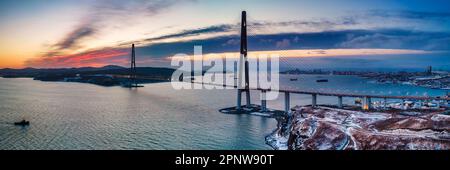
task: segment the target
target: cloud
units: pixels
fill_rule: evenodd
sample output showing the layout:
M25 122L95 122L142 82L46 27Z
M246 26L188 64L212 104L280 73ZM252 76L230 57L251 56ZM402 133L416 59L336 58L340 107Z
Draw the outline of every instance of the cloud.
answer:
M105 18L106 17L118 17L129 18L129 16L136 16L136 14L144 14L148 16L153 16L165 11L169 8L179 3L191 2L195 2L195 0L153 0L149 1L139 0L129 0L125 1L121 0L102 0L92 6L94 11L91 14L92 16Z
M343 42L339 45L340 47L351 48L384 48L388 47L393 48L403 48L404 44L405 46L406 44L403 40L406 38L401 36L388 35L377 33L373 34L371 34L363 35L351 38L347 41Z
M435 38L427 41L430 42L423 48L426 50L450 50L450 36L446 36L448 37Z
M372 16L376 16L386 18L404 18L409 19L428 20L432 19L435 20L450 20L450 13L448 12L429 12L417 11L403 10L399 11L389 10L371 10L367 12L367 15Z
M340 17L332 19L324 19L326 18L318 19L282 21L277 22L273 21L249 21L248 26L249 34L272 33L276 33L273 31L290 32L318 32L336 30L345 27L354 27L360 24L354 17L344 17Z
M311 54L324 55L328 55L323 49L359 49L363 48L368 49L394 49L417 50L442 51L450 51L450 33L423 32L400 30L346 30L344 31L329 31L313 33L290 33L282 34L254 35L249 37L249 51L268 51L287 50L312 49ZM211 53L234 52L238 52L240 43L239 35L224 36L188 41L156 43L145 45L141 45L136 48L138 61L148 61L144 64L161 63L167 62L167 58L171 57L179 53L192 55L194 45L202 45L204 54ZM128 62L128 47L122 48L109 48L96 50L74 55L63 55L56 53L51 57L42 57L28 61L26 66L41 67L47 67L76 66L84 64L90 65L95 63L112 64L124 64L120 62L116 63L112 62L121 59ZM192 31L183 35L189 35L193 32L209 32L216 29L199 29L196 31ZM170 37L178 37L174 35ZM126 58L119 58L121 56Z
M284 49L289 47L290 45L291 44L289 39L283 39L283 40L276 42L276 48Z
M382 21L386 21L385 25L385 29L398 30L408 30L407 26L415 26L406 24L401 26L404 21L393 20L393 18L415 18L425 20L431 18L443 18L447 17L448 13L419 12L409 11L394 11L373 10L363 13L356 13L331 19L297 20L276 22L272 21L249 21L248 30L249 28L249 38L256 37L263 35L273 35L278 34L282 36L285 34L294 34L296 33L306 35L309 33L327 33L350 30L357 32L360 30L380 30L379 26L369 25L366 24L372 22L374 17L383 17ZM213 38L227 34L238 34L240 23L226 24L214 25L206 27L181 31L161 36L148 38L133 43L144 45L161 42L174 41L192 41L208 35ZM296 44L303 44L303 47L308 48L310 43L313 48L320 43L326 47L332 43L320 42L316 42L316 39L321 39L329 41L319 37L311 38L304 37L289 37L285 40L260 39L261 42L265 42L269 46L280 48L297 48ZM386 35L380 34L378 35L367 35L373 37L372 39L378 38L380 42L365 43L358 45L362 47L386 47L391 45L397 48L409 48L409 46L404 44L411 44L411 42L405 43L401 42L401 39L396 39L396 35ZM234 40L228 40L220 45L223 47L231 47L237 45ZM339 47L352 48L356 48L356 44L349 42L337 45ZM432 50L446 47L430 45L428 49ZM381 43L382 38L390 41L386 43ZM338 37L331 37L333 42L335 38L343 38L336 35ZM415 30L420 30L419 27L414 27ZM358 38L364 39L363 36ZM274 43L269 41L275 41L275 46ZM326 35L329 36L336 36L334 35ZM352 36L350 34L345 36ZM399 26L400 28L395 28ZM314 34L309 35L314 36Z
M328 53L324 50L316 50L318 51L313 51L313 53L325 55Z
M293 39L294 44L295 43L298 43L300 39L298 36L295 36Z
M314 60L318 60L318 63L320 63L320 65L331 65L336 67L347 68L361 68L378 67L383 66L383 60L381 60L377 58L363 58L365 57L359 58L348 57L344 58L337 58L323 57L325 58L312 59Z
M181 38L189 36L195 36L203 34L218 33L228 32L232 30L237 27L234 25L226 24L222 24L224 25L216 25L208 27L196 29L189 30L185 30L177 33L151 38L146 39L145 41L150 41L150 42L154 41L167 39L174 38Z
M253 21L249 22L248 26L251 27L263 27L284 26L300 26L321 27L332 27L340 25L355 25L359 23L352 17L338 17L340 18L332 19L324 19L304 20L300 20L282 21L278 22L270 21Z
M338 47L349 48L379 48L402 49L415 49L435 51L450 51L450 33L430 33L422 32L400 31L390 30L392 31L387 31L369 32L362 34L358 35L354 35L348 36L347 40L342 42L337 45Z
M305 28L312 30L314 29L319 32L326 30L330 30L338 26L347 25L352 25L358 23L351 18L341 18L336 20L326 20L324 19L316 21L299 21L301 20L293 21L274 22L264 21L253 21L249 23L248 28L250 33L249 36L253 36L258 35L258 32L263 32L272 30L276 27L294 27L299 30ZM173 39L191 37L196 38L194 37L205 35L209 35L218 33L223 34L228 34L233 33L238 34L240 27L240 23L236 23L232 24L226 24L214 25L202 28L192 29L188 30L184 30L174 33L156 37L148 38L137 43L142 44L147 44L152 43L156 41L164 41L169 39ZM299 41L298 37L292 40L296 43ZM230 44L224 43L223 46L234 44L232 43Z
M221 45L224 46L235 46L240 44L240 39L230 39L223 44Z
M450 36L449 29L442 31L423 31L423 27L409 27L413 24L429 27L421 22L435 22L445 28L446 22L450 21L450 13L440 12L400 11L386 10L373 10L360 13L352 13L347 16L324 19L281 21L257 21L249 19L249 51L307 49L332 49L336 48L355 49L361 48L374 49L405 49L439 51L450 51ZM64 55L63 50L75 50L82 47L84 40L94 37L102 31L105 20L121 26L127 26L130 21L127 19L138 13L148 16L155 16L167 10L180 2L192 2L190 1L166 0L143 1L139 0L124 1L120 0L110 0L108 1L98 1L79 25L71 30L60 40L51 45L49 51L44 56L27 61L27 65L32 66L53 67L88 64L95 64L127 61L125 57L127 49L110 48L98 50L92 50L83 53L71 55ZM155 37L146 37L136 41L139 46L137 50L139 58L146 63L159 62L178 53L192 54L194 45L203 45L204 53L234 52L239 50L240 39L238 34L240 23L213 25L201 28L181 30L173 33ZM317 50L311 53L326 54L326 51ZM120 42L119 46L131 43L125 42ZM380 20L383 22L373 22L375 18ZM208 37L203 35L212 35Z
M249 51L289 50L296 49L333 49L337 48L352 49L360 48L375 49L402 49L421 50L450 51L449 43L444 43L450 40L450 33L421 32L402 30L346 30L342 31L329 31L313 33L289 33L281 34L255 35L249 36ZM240 42L239 35L231 35L227 36L214 37L188 41L175 42L155 43L147 45L142 45L138 47L139 53L142 55L157 58L164 58L172 56L179 53L192 54L194 45L203 45L203 53L214 53L239 51L239 46Z
M90 51L78 54L70 55L62 55L47 57L41 57L30 59L25 62L25 65L34 67L45 68L53 68L76 67L80 67L91 66L95 67L113 64L124 65L129 62L128 55L130 50L126 49L115 49L109 48L107 49L102 49Z
M376 29L371 24L374 17L381 17L384 25L382 26L390 29L397 29L394 27L405 27L412 26L417 30L423 26L414 26L414 22L403 20L408 19L414 19L423 21L436 20L450 21L450 13L442 12L429 12L411 11L405 10L401 11L389 10L372 10L361 13L352 13L346 16L324 19L296 20L275 22L277 21L259 21L255 20L249 21L249 35L274 34L292 33L321 32L326 32L339 30L360 29ZM118 23L123 25L127 25L128 20L138 13L153 16L165 11L171 7L182 2L196 2L193 0L186 1L176 0L157 0L149 1L133 0L127 1L117 0L97 1L81 24L68 33L64 38L52 45L46 57L57 54L66 49L74 49L81 48L83 40L94 36L101 31L103 27L101 23L107 20L116 20L121 22L113 22L114 24ZM240 23L224 24L189 30L184 30L171 34L155 37L145 38L135 43L144 45L152 43L156 41L163 41L169 39L192 37L194 39L199 36L203 35L238 32ZM394 37L386 35L375 35L372 39L385 39L390 40L384 46L391 45L403 47L398 44L404 44ZM290 44L297 43L305 43L305 40L297 38L288 38ZM355 47L355 43L349 42L346 44L342 44L341 47ZM377 45L373 40L371 44L367 43L359 44L365 47ZM437 49L446 47L433 45L429 45L429 49ZM283 41L281 45L286 49L287 41ZM358 37L362 40L354 40L355 42L359 41L363 41L364 37ZM377 46L383 46L379 41ZM394 19L402 19L400 21Z
M375 9L377 10L359 11L354 11L350 13L347 17L355 19L354 20L359 24L353 25L359 29L403 29L422 31L449 32L450 30L449 23L450 25L450 12L440 12L430 11L426 12L424 11L402 10L387 10Z
M74 29L71 33L67 34L65 38L64 38L54 45L52 46L57 50L61 50L75 48L79 41L80 41L84 38L89 37L95 34L96 32L96 28L89 24L82 24L81 26Z
M104 26L101 24L110 20L118 20L113 23L120 23L124 26L127 26L127 21L131 18L136 14L143 14L149 16L153 16L158 14L166 10L172 6L179 2L192 2L193 0L186 1L174 0L154 0L150 1L132 0L127 1L119 0L105 0L103 1L97 1L93 3L95 3L89 11L90 11L81 22L80 24L67 34L64 38L60 40L56 43L50 46L49 51L45 55L46 57L60 54L62 51L81 48L81 44L84 39L95 36Z

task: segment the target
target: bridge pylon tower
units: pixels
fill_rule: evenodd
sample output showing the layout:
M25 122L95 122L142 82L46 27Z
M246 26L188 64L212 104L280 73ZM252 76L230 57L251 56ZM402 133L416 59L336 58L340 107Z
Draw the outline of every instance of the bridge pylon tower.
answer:
M134 88L143 87L143 86L138 84L137 81L137 72L136 61L135 46L136 45L132 44L131 56L130 65L129 76L129 80L127 84L125 86L129 88Z
M249 63L247 57L247 26L246 15L246 11L242 11L241 32L241 37L240 42L241 40L240 49L239 71L238 76L237 105L237 109L241 109L242 105L241 101L242 99L242 93L246 93L246 107L251 107L250 91L249 84Z

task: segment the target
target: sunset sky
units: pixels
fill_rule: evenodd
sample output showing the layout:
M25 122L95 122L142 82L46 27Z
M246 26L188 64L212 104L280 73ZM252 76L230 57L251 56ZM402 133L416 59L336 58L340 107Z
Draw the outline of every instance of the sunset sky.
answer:
M202 45L205 53L223 54L239 51L239 32L240 12L245 9L248 13L249 35L249 50L258 53L262 51L278 52L282 57L301 58L312 67L316 63L340 65L339 63L360 62L374 68L388 65L414 68L429 64L446 70L450 62L450 1L444 0L375 0L243 0L152 0L148 1L138 0L28 0L24 1L10 0L1 0L0 5L0 68L21 68L25 67L52 68L115 65L128 66L131 43L135 43L137 47L137 61L139 66L169 66L170 58L177 53L192 54L194 45ZM310 58L318 58L313 63Z

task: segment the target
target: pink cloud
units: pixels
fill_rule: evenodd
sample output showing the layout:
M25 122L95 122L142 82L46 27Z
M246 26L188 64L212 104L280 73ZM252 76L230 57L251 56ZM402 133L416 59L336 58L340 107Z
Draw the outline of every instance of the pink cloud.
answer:
M89 66L94 67L98 67L113 64L122 65L126 65L129 61L128 57L129 53L129 49L102 49L98 50L90 51L78 54L70 55L46 56L36 58L26 61L26 65L30 67L47 68L55 68L76 67L85 67Z

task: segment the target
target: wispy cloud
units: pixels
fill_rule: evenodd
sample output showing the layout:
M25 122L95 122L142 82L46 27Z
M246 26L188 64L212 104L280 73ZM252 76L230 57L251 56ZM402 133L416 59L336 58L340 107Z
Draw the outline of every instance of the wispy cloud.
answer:
M171 0L154 0L150 1L134 0L125 1L121 0L104 0L98 1L91 8L89 13L81 20L79 25L69 32L67 34L64 38L60 40L56 43L50 46L49 51L45 55L46 57L61 54L65 50L72 50L81 48L82 41L87 38L94 37L104 27L102 23L112 20L116 21L113 23L119 23L119 27L129 24L127 21L134 14L138 13L147 16L154 16L164 11L179 2L192 2L193 0L189 1Z
M354 18L359 24L357 26L363 29L378 29L382 28L387 29L405 29L421 31L431 31L440 32L444 31L449 32L450 30L450 12L431 12L408 10L386 10L376 9L378 10L359 11L355 11L351 13L348 17Z
M309 31L311 30L315 30L318 32L327 30L331 30L344 26L354 26L359 24L359 23L354 17L344 16L346 17L328 18L317 19L303 20L281 21L280 22L268 21L253 21L249 23L249 28L252 29L273 29L273 27L294 27L298 28L297 32L316 32L314 31Z
M276 42L276 48L284 49L289 47L291 43L292 42L288 39L283 39L283 40Z
M351 13L346 16L317 19L309 19L285 21L267 21L251 20L248 25L249 31L249 49L256 51L279 50L313 49L395 49L441 51L450 51L450 32L423 31L415 27L410 29L400 25L409 25L405 23L450 21L450 13L406 11L371 10L360 13ZM62 66L99 63L108 63L107 58L111 61L126 61L124 57L126 49L109 48L98 50L92 50L80 54L64 55L62 51L82 48L84 40L94 37L103 29L103 22L108 20L121 21L116 23L127 25L127 18L132 18L133 13L137 12L149 16L158 15L181 1L171 0L142 1L136 0L126 1L116 0L100 1L79 25L69 32L64 38L52 45L48 53L41 57L27 61L28 66ZM163 35L142 38L133 42L139 44L138 48L140 57L145 57L147 62L160 62L178 53L191 53L194 45L204 45L204 53L216 53L237 51L239 47L239 29L240 23L229 23L191 29L186 29ZM379 22L374 25L366 24L372 22L374 18L381 19L386 24L380 26ZM326 51L319 50L311 53L326 55ZM129 42L119 40L121 44L112 44L111 46L129 44ZM415 20L413 22L404 20Z
M95 67L102 66L112 64L123 65L129 62L128 55L130 50L124 49L100 49L72 55L57 55L49 57L40 57L27 60L25 64L28 66L43 68L51 68L78 67L92 66Z
M145 41L150 42L167 39L176 38L181 38L191 36L197 36L202 34L221 33L228 32L233 30L238 27L236 26L238 25L225 24L221 24L223 25L215 25L203 28L188 30L184 30L180 32L157 37L151 38L146 39Z
M249 36L255 36L259 34L274 34L273 30L279 29L283 29L287 27L295 28L293 29L287 29L287 32L320 32L333 30L339 27L344 26L354 25L358 24L353 18L347 17L332 20L323 19L319 20L309 21L300 20L290 21L275 22L269 21L251 21L248 26L249 32ZM162 35L162 36L148 38L137 42L139 44L148 44L160 41L165 41L171 39L174 41L176 41L183 38L190 37L193 39L197 39L202 36L208 35L212 35L216 34L216 37L221 36L228 34L238 34L240 29L240 23L235 23L231 24L224 24L214 25L206 27L186 30L182 30L171 34ZM121 44L129 44L128 42ZM226 43L223 45L227 45Z
M320 18L284 21L275 21L253 20L248 21L248 28L250 36L262 34L293 33L300 33L321 32L347 30L362 30L381 29L408 29L408 26L415 26L409 29L425 31L420 28L424 27L428 28L430 26L443 27L446 25L437 25L420 23L421 22L433 22L436 24L443 21L450 22L450 13L440 12L429 12L409 11L405 10L401 11L389 10L368 10L370 11L348 13L348 15L325 18ZM240 23L233 23L229 24L214 25L207 27L189 30L184 30L171 34L145 39L149 42L175 38L193 37L201 35L219 33L239 32ZM380 26L380 19L384 23ZM412 19L417 21L409 21ZM446 28L438 28L442 30ZM446 31L450 31L448 27Z
M439 51L450 51L450 47L447 42L450 38L450 33L421 32L402 30L383 30L355 30L333 31L328 31L313 33L292 33L282 34L254 35L249 37L249 50L254 51L283 50L310 49L334 49L338 48L351 49L365 48L368 49L393 49L416 50ZM192 54L194 45L203 45L203 53L210 53L234 52L239 50L239 35L230 35L189 41L174 42L156 43L144 45L138 47L139 55L154 58L167 58L179 53Z
M348 39L338 44L337 43L337 47L346 48L380 48L403 49L415 49L435 51L450 51L450 33L421 32L400 30L381 30L383 31L374 32L374 31L361 34L348 34L347 38Z
M129 0L125 1L121 0L101 0L96 3L93 7L92 16L101 18L110 17L116 17L129 18L129 16L136 16L136 14L142 14L148 16L152 16L157 15L167 10L171 7L179 3L195 2L195 0L153 0L149 1L143 0Z
M57 50L61 50L75 48L77 47L78 43L79 42L84 38L89 37L96 34L97 29L92 25L91 24L93 23L89 23L87 24L83 24L73 30L73 31L66 35L67 36L54 45L53 46L54 49Z
M386 18L400 18L409 19L430 20L450 20L450 13L448 12L429 12L417 11L403 10L399 11L391 10L371 10L365 13L369 16L376 16Z

